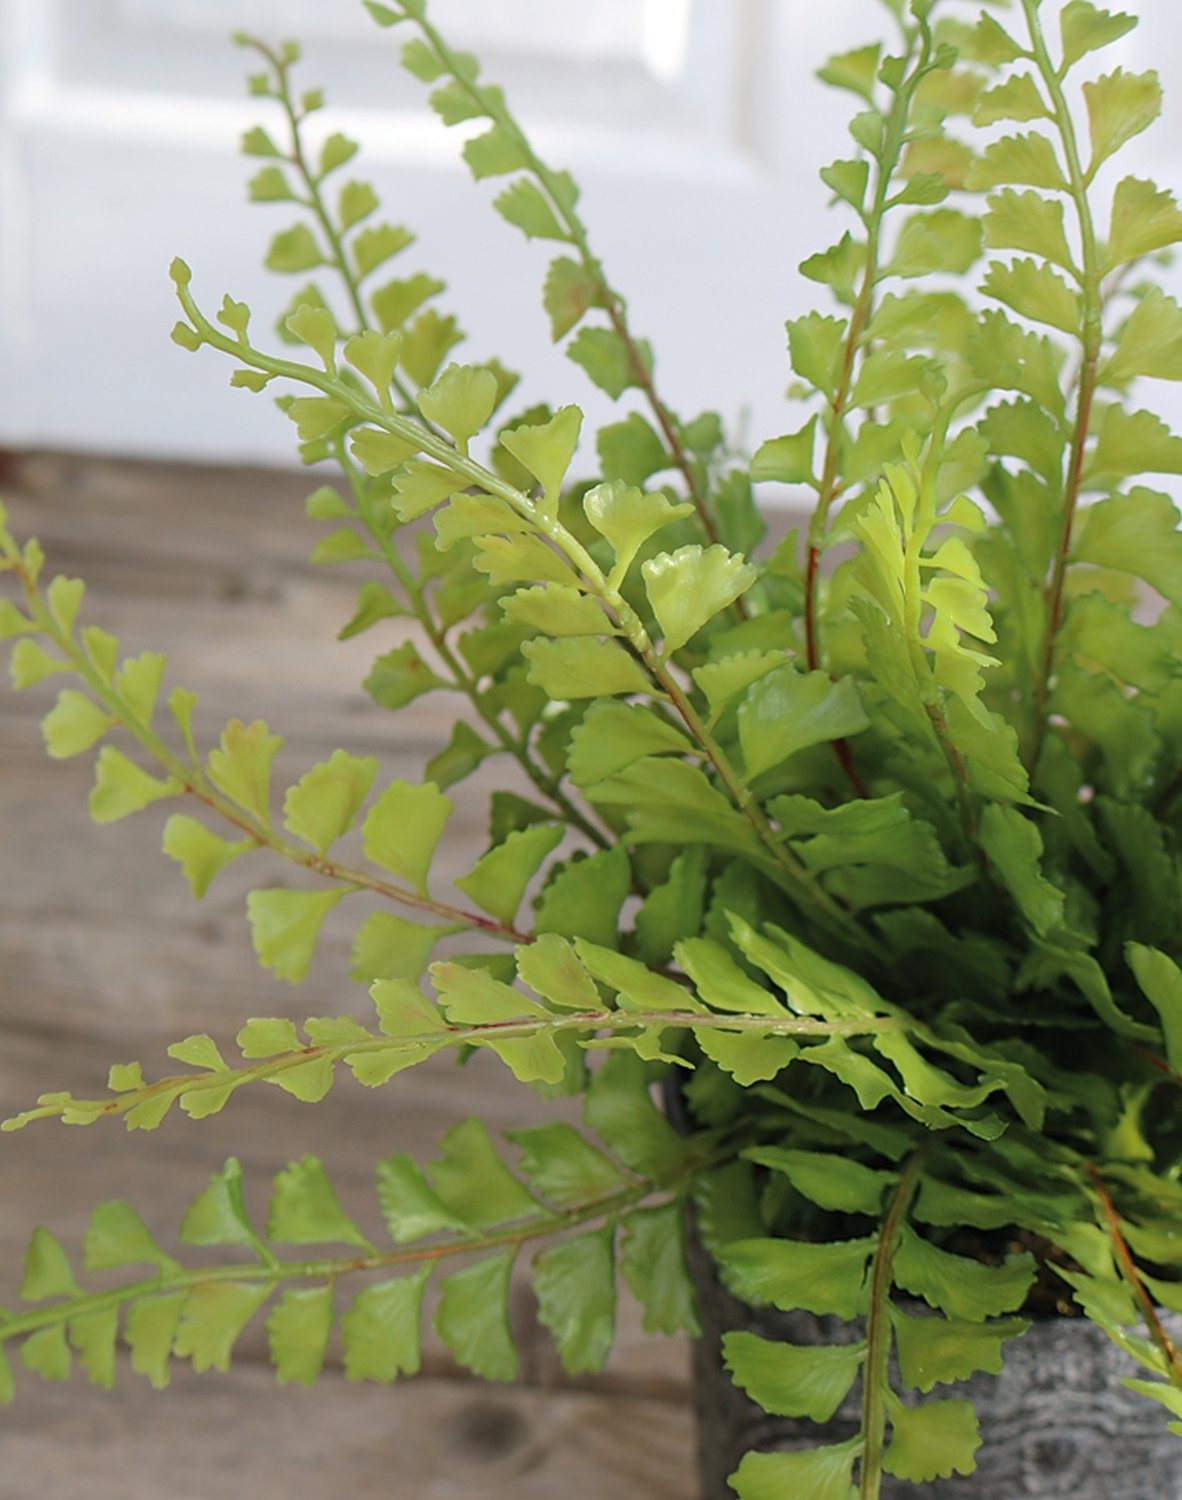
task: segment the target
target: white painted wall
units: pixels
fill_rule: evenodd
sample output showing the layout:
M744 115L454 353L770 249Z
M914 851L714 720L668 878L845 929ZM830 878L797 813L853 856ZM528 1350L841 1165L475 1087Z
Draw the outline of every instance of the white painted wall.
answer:
M457 156L459 141L426 108L423 89L396 66L401 33L378 31L356 0L0 0L0 442L197 458L291 461L290 427L262 398L225 388L228 371L210 354L188 357L167 339L176 313L165 268L178 252L195 267L197 294L212 308L227 289L262 312L279 309L293 287L257 268L267 237L290 217L286 209L246 206L241 186L252 168L235 155L240 131L266 114L242 93L246 58L224 40L238 26L306 41L305 82L326 84L332 109L324 124L360 136L389 216L418 230L420 243L401 264L444 274L470 334L472 358L495 353L530 375L524 394L606 407L578 370L550 347L539 295L547 248L528 245L488 209ZM435 0L434 12L451 37L482 54L486 77L502 82L545 156L573 170L584 188L583 208L611 277L630 297L635 328L655 341L661 387L684 414L714 405L755 439L785 429L783 319L805 306L814 290L794 268L831 233L815 168L841 150L847 101L816 84L811 71L831 52L874 36L886 19L878 0ZM1126 67L1159 66L1169 81L1182 50L1182 10L1171 0L1141 0L1142 28L1119 49ZM1174 143L1182 136L1182 69L1162 123L1137 147L1135 168L1182 187Z

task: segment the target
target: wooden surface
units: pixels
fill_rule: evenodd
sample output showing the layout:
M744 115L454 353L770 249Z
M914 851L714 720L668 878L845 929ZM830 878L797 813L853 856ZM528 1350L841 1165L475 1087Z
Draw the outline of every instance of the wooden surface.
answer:
M523 1282L514 1301L523 1376L514 1388L469 1381L438 1347L428 1350L423 1378L388 1389L350 1385L332 1368L310 1392L277 1387L252 1324L229 1376L177 1370L172 1389L157 1395L127 1369L111 1396L88 1387L80 1375L55 1388L19 1370L17 1404L0 1412L0 1500L204 1500L228 1492L256 1500L383 1496L398 1500L557 1500L591 1493L599 1500L692 1500L692 1438L685 1344L645 1338L634 1306L623 1307L616 1352L603 1375L572 1382L561 1374ZM263 717L288 740L277 764L277 783L292 779L338 744L382 758L382 777L415 776L446 733L451 700L436 694L395 718L372 707L358 686L373 657L397 642L397 624L343 645L334 641L363 573L311 568L304 559L320 531L301 516L309 476L27 456L7 465L0 489L17 533L40 535L54 570L88 579L84 618L118 634L125 650L162 649L170 658L166 681L198 691L198 738L208 746L228 717ZM346 977L348 944L361 912L338 909L307 983L293 990L257 968L241 903L249 885L287 874L258 855L225 872L202 903L193 902L178 869L158 852L168 803L104 830L90 825L85 809L92 757L49 762L37 727L58 686L53 680L18 695L0 682L0 1109L7 1116L50 1088L101 1093L109 1063L139 1057L151 1077L168 1042L202 1029L228 1041L248 1014L365 1014L368 1001ZM48 1122L0 1138L0 1303L12 1304L28 1233L45 1222L74 1250L92 1205L108 1197L129 1197L167 1246L184 1207L228 1153L240 1156L260 1207L270 1173L307 1150L323 1158L348 1209L377 1234L370 1182L373 1161L397 1148L427 1156L448 1125L477 1112L495 1129L551 1118L553 1111L486 1057L461 1072L443 1059L372 1093L343 1078L315 1109L272 1089L244 1090L208 1122L173 1118L152 1135L99 1126L81 1132ZM457 874L482 848L484 806L477 798L442 855Z

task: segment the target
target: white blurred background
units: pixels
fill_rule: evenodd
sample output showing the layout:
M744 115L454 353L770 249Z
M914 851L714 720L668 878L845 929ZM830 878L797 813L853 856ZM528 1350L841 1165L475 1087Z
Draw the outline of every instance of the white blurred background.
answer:
M247 206L242 185L260 163L237 157L240 132L258 121L277 128L274 103L243 96L249 56L228 45L229 32L244 26L273 41L296 35L306 43L298 83L327 86L329 105L316 127L360 136L364 154L340 174L372 177L390 218L417 230L419 241L390 274L424 269L448 279L447 307L459 310L473 359L495 354L530 375L519 396L605 407L579 371L551 347L539 295L548 247L527 244L482 202L502 183L475 188L459 158L460 132L445 130L425 105L425 89L397 66L405 28L379 31L356 0L0 0L0 444L186 459L291 463L291 429L266 398L227 388L228 368L210 353L189 357L167 338L176 312L166 266L179 253L195 268L194 290L210 312L228 290L270 320L302 280L264 274L259 264L269 236L292 220L291 206ZM482 55L485 80L502 82L544 157L576 173L593 242L614 281L630 299L633 327L656 344L660 387L685 416L713 406L751 443L800 423L781 401L788 377L782 324L819 290L798 277L797 261L837 236L815 169L849 147L842 128L854 100L821 87L812 74L827 55L889 31L882 0L434 0L432 14L452 39ZM1143 26L1106 56L1134 70L1157 65L1167 84L1166 117L1122 157L1122 169L1182 187L1182 7L1174 0L1138 0Z

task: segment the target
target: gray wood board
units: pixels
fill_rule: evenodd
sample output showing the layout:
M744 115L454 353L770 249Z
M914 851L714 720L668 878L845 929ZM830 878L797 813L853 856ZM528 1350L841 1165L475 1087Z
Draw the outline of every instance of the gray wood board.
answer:
M430 1500L564 1497L588 1486L603 1500L680 1500L690 1493L691 1426L685 1342L647 1339L634 1304L622 1306L617 1350L602 1376L569 1381L534 1318L524 1265L513 1303L523 1370L517 1387L485 1387L468 1379L437 1346L427 1348L424 1377L389 1390L349 1385L331 1368L311 1393L276 1387L258 1328L247 1329L232 1373L195 1376L182 1366L170 1392L155 1394L127 1370L113 1396L89 1389L77 1373L66 1387L49 1387L20 1371L18 1403L0 1414L0 1500L158 1500L204 1500L230 1485L253 1500L344 1493ZM30 455L18 461L3 494L16 532L41 536L53 571L87 578L86 618L119 635L125 650L160 649L170 658L166 681L198 691L198 738L209 746L229 717L264 718L287 739L275 771L281 785L337 746L380 756L382 778L419 777L423 760L444 742L457 699L437 693L394 718L373 707L359 685L373 658L405 635L402 621L338 644L363 570L312 568L305 559L321 530L302 517L312 476ZM149 1076L165 1067L164 1046L196 1030L228 1042L247 1015L367 1014L368 1000L347 977L348 946L362 910L345 902L330 923L309 980L294 990L258 969L241 905L250 885L299 879L260 853L224 873L202 903L194 903L178 870L158 850L168 803L102 830L86 817L91 759L48 761L37 726L60 684L52 679L19 695L0 684L0 1110L7 1116L51 1088L101 1094L110 1062L141 1059ZM0 1301L12 1305L27 1237L35 1223L49 1224L73 1251L94 1203L126 1196L168 1245L184 1208L228 1153L243 1160L253 1205L262 1210L270 1174L305 1151L322 1157L348 1210L377 1235L372 1163L395 1148L428 1157L447 1126L476 1112L495 1130L550 1119L556 1110L519 1085L490 1057L461 1070L443 1059L370 1092L345 1079L314 1109L272 1089L243 1090L212 1120L170 1119L154 1134L42 1124L0 1139ZM459 874L483 848L484 798L464 795L441 856L446 873Z

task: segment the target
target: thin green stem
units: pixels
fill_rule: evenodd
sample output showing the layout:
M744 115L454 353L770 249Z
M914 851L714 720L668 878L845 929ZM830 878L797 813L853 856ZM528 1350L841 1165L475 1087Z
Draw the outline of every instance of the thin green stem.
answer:
M1031 42L1031 53L1050 98L1053 118L1064 154L1071 197L1078 219L1081 260L1079 276L1082 302L1081 358L1076 387L1076 403L1060 515L1059 536L1045 592L1047 615L1041 662L1031 701L1031 718L1026 763L1032 776L1036 771L1047 727L1047 706L1054 669L1057 639L1064 613L1064 590L1075 515L1080 493L1085 452L1103 335L1103 300L1099 257L1085 174L1080 159L1072 116L1062 88L1061 78L1049 55L1038 15L1038 0L1021 0Z
M880 1230L873 1261L867 1322L867 1347L862 1386L862 1427L864 1444L860 1468L859 1500L880 1500L889 1385L890 1327L890 1291L893 1281L893 1264L905 1217L917 1187L924 1152L921 1148L908 1161L893 1194Z

